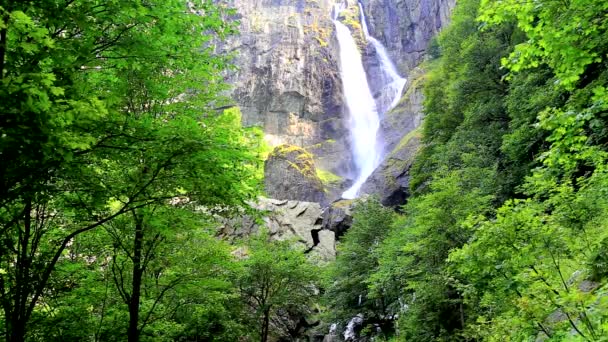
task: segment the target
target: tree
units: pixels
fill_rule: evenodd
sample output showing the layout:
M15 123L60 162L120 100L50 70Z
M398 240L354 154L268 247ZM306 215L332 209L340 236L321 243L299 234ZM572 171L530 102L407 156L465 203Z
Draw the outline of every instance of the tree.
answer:
M318 279L317 270L306 258L302 251L294 249L288 241L278 241L268 242L268 233L263 233L247 241L247 256L242 262L243 269L239 272L237 283L243 300L253 309L253 316L259 330L260 341L264 342L268 341L272 328L271 321L275 320L279 323L293 315L300 317L308 312L308 308L312 304L317 292L316 283ZM274 333L282 333L276 329Z
M221 20L225 10L209 1L202 2L199 8L188 8L182 1L125 1L100 3L96 1L5 1L1 2L0 45L0 105L2 138L0 148L4 161L0 167L2 183L0 190L0 300L4 314L7 341L22 341L26 335L28 322L47 291L54 269L76 237L123 215L135 213L151 205L160 205L177 196L186 196L212 208L241 205L256 194L257 180L252 176L258 164L255 152L250 153L247 144L252 136L238 127L238 117L233 113L223 114L211 109L224 102L217 94L225 88L220 71L227 66L225 57L214 55L210 40L233 32L233 26Z
M121 299L128 309L129 322L127 333L128 341L138 341L143 332L154 330L152 326L161 322L173 322L173 317L192 306L205 305L213 301L222 308L222 296L229 295L233 288L228 276L234 265L227 245L211 236L217 222L201 213L195 213L190 203L177 206L154 207L134 213L132 217L124 216L108 225L107 229L114 247L110 265L113 282ZM166 336L172 336L169 331L159 333Z
M536 166L519 189L518 199L508 201L498 209L497 217L479 221L475 235L469 243L451 252L450 259L461 280L461 289L468 301L480 304L469 324L468 336L475 339L495 340L509 337L517 340L541 336L557 340L601 340L606 333L604 304L599 299L605 291L580 285L591 280L604 284L602 265L605 237L606 139L606 46L601 43L608 34L606 16L608 8L604 3L585 1L556 2L540 1L533 3L513 1L493 2L483 1L480 19L486 26L495 27L513 21L528 37L501 63L509 69L513 92L524 93L530 100L518 103L517 119L521 120L522 111L532 118L535 126L516 130L504 140L503 148L512 155L528 150L526 134L541 136L542 145L535 157ZM533 84L539 80L552 78L554 82ZM557 312L561 317L553 320Z
M399 310L398 298L385 286L379 282L370 282L371 275L379 268L379 248L384 238L389 235L396 216L393 210L382 206L377 198L369 198L358 201L353 208L353 223L338 245L336 261L330 266L326 276L327 282L324 297L328 304L332 321L339 321L346 322L358 314L362 314L365 320L370 326L374 324L381 324L387 334L391 332L390 319Z
M576 0L565 2L558 2L547 0L543 0L536 2L525 2L514 0L502 1L498 2L483 0L481 13L479 20L493 26L507 22L515 22L520 29L525 33L529 40L520 43L508 58L503 58L503 63L515 72L545 64L549 66L555 73L559 81L559 85L569 90L573 90L582 78L592 69L594 64L600 63L604 60L608 48L604 43L608 29L608 20L605 16L608 12L608 3L591 0Z

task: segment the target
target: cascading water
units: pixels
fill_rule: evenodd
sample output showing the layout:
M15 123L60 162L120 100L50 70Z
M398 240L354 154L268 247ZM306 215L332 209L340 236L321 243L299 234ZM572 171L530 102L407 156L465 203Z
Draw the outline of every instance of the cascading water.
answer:
M399 75L384 46L369 33L362 5L359 1L359 6L361 23L365 38L374 48L378 57L385 82L377 105L368 83L366 73L358 47L349 29L337 19L341 13L346 7L344 3L334 5L333 18L340 50L340 66L343 85L344 95L350 118L349 122L353 145L353 155L358 174L352 186L341 196L346 199L356 198L362 186L381 161L381 148L378 143L377 136L380 124L379 113L383 114L396 106L400 99L406 80Z
M351 199L356 197L362 185L378 165L380 158L377 143L377 134L380 124L375 102L368 83L360 52L350 31L345 25L338 21L339 14L344 8L344 4L337 4L334 9L333 17L340 49L340 66L344 95L350 118L349 122L353 145L354 162L357 168L358 175L350 189L343 193L342 198Z
M406 79L399 75L395 66L391 60L385 47L376 39L370 35L366 20L365 14L361 2L358 3L360 13L360 17L362 29L366 40L373 46L379 58L381 66L381 70L387 80L384 91L382 93L384 97L388 100L388 107L382 108L381 112L387 112L396 106L401 98L401 94L406 83Z

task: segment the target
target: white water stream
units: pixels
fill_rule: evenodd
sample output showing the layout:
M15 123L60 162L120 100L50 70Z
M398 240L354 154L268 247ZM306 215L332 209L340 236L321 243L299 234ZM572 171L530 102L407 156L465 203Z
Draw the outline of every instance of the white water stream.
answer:
M385 47L376 39L370 35L367 24L365 15L362 4L359 2L358 4L360 12L360 18L363 32L366 39L374 48L379 58L381 65L381 70L388 80L388 84L385 85L386 90L382 93L391 101L389 107L384 111L388 112L396 106L401 98L401 94L406 83L406 79L400 76L394 64L391 60Z
M342 198L349 199L356 198L362 186L379 164L381 160L381 148L378 143L377 135L380 125L378 109L368 83L366 73L358 47L348 27L338 21L339 13L345 9L344 3L335 4L333 15L333 20L336 30L340 53L340 68L346 105L349 112L349 127L352 138L352 144L354 163L357 169L357 176L352 186L342 194ZM382 91L383 96L389 100L388 108L381 108L384 113L396 106L400 98L406 80L399 76L395 66L390 59L386 50L383 45L369 34L362 6L360 2L359 5L362 26L366 40L372 44L377 53L380 63L382 72L387 82Z
M355 199L361 187L377 166L380 159L377 143L377 134L380 124L375 101L370 89L360 53L355 41L348 27L336 20L344 6L336 5L334 12L334 22L340 49L340 65L344 96L349 113L349 127L352 138L354 162L357 168L358 175L350 189L343 193L342 197L348 199Z

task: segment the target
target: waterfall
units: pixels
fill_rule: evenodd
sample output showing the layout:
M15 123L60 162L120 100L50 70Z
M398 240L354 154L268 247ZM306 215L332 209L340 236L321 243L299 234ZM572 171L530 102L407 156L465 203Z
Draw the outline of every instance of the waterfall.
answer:
M360 53L355 41L349 29L343 24L338 21L339 12L344 9L344 4L339 4L334 9L333 17L340 49L340 70L345 100L349 113L349 126L352 138L354 162L357 168L358 174L353 185L341 197L348 199L352 199L356 197L362 185L372 173L379 163L380 159L379 153L380 149L377 143L377 134L380 123L375 101L370 89Z
M388 100L388 107L384 108L381 112L388 112L397 105L401 97L401 94L406 83L406 79L400 76L394 64L391 60L385 47L376 39L370 35L366 20L365 14L361 2L358 3L360 14L360 19L363 32L366 39L374 48L379 58L381 66L381 70L388 82L385 86L382 92L383 96Z
M356 198L361 187L381 161L380 148L377 138L380 123L379 116L394 108L398 103L407 80L400 76L385 47L376 39L370 35L362 5L358 3L362 28L366 41L373 46L379 61L384 83L377 104L368 84L366 73L359 50L350 30L338 20L340 12L346 9L345 2L334 5L332 16L336 30L340 51L340 68L346 105L349 112L349 126L352 138L354 161L358 174L353 185L341 196L346 199Z

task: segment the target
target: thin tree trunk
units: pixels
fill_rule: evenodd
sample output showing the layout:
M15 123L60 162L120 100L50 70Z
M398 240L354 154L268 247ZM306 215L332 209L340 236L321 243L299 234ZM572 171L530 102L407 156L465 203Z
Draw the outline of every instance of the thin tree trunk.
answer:
M139 313L142 279L143 272L142 265L142 254L144 233L143 218L134 213L135 219L135 230L133 256L133 266L132 293L129 304L129 317L128 342L138 342L140 332L138 328L139 318Z
M10 335L7 335L7 341L10 342L23 342L25 339L25 328L22 320L18 320L18 321L12 323Z
M0 31L0 80L3 79L4 75L4 69L6 57L7 47L7 29L9 18L8 14L7 14L2 17L2 21L3 27Z
M264 317L262 329L261 342L267 342L268 338L269 330L269 322L270 310L269 308L264 310Z
M19 230L17 245L18 251L15 267L15 295L7 333L7 340L10 342L24 342L26 330L25 325L28 319L27 310L27 301L30 295L29 287L30 277L30 267L29 244L32 226L31 212L32 210L32 199L26 199L24 214L23 218L24 220L23 230Z
M460 318L461 324L461 329L464 329L465 327L465 317L464 308L462 302L463 299L461 297L461 303L459 303Z

